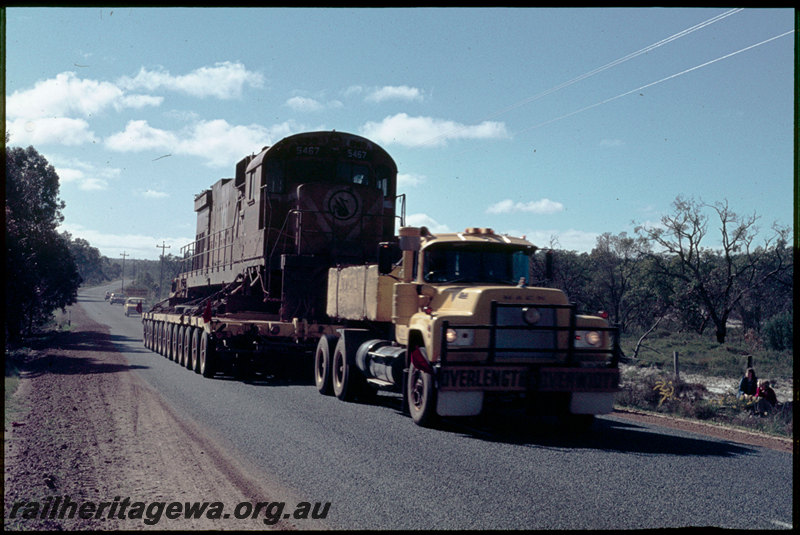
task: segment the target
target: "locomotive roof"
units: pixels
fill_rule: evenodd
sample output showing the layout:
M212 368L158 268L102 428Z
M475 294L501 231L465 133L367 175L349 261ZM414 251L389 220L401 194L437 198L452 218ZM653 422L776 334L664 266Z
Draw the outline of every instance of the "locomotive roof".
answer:
M262 163L267 154L279 152L295 144L302 143L307 144L311 143L324 147L340 146L345 147L355 146L355 148L377 151L386 162L391 164L395 173L397 169L396 163L386 150L369 139L351 133L334 131L320 131L299 133L285 137L273 145L264 147L260 152L251 159L247 166L248 171L252 168Z

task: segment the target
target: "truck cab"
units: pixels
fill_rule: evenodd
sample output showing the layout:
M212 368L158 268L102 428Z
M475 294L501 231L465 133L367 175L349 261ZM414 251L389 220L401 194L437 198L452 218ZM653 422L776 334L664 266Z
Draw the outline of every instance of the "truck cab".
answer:
M619 380L617 331L599 316L580 315L564 293L557 289L530 285L531 259L537 247L523 238L500 235L487 228L469 228L459 233L433 234L423 228L401 227L397 250L390 246L382 248L375 276L357 266L329 273L329 284L336 284L337 292L329 291L329 313L351 319L365 318L373 322L365 329L341 329L341 338L354 337L358 341L342 344L342 363L333 365L333 386L336 391L338 372L347 373L347 353L355 353L352 364L368 383L393 384L403 392L411 416L419 425L430 425L440 416L470 416L480 414L488 398L499 395L520 398L537 412L556 413L576 420L591 421L592 415L611 412ZM391 322L391 339L379 340L373 325ZM354 296L364 295L363 303L353 307ZM369 305L375 302L375 313L370 317Z

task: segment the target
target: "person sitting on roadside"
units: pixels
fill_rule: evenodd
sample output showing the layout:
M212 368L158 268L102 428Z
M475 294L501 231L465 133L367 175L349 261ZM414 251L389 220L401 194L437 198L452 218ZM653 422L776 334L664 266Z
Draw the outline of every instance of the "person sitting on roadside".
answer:
M753 368L747 368L745 375L741 380L738 389L737 399L748 399L753 397L756 395L758 383L755 372Z
M755 411L759 414L765 415L771 411L778 403L776 394L770 385L770 381L764 380L760 381L755 395L756 403Z

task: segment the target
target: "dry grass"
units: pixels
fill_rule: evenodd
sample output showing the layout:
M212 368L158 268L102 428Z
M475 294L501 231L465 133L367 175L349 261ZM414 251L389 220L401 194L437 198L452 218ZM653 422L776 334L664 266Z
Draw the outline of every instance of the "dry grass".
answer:
M687 382L654 368L640 368L630 367L623 370L622 388L617 397L617 404L624 408L631 408L724 424L783 437L793 437L793 419L792 402L788 400L781 403L767 415L756 414L754 403L737 399L733 391L721 393L712 392L701 382Z

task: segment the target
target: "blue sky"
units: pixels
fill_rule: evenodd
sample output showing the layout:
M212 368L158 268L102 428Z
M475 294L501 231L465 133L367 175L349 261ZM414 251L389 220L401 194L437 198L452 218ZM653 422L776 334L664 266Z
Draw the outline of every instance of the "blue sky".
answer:
M330 128L364 135L381 145L397 160L401 192L407 195L407 224L426 224L435 232L482 226L527 237L538 245L590 252L599 233L632 233L636 223L656 224L679 194L708 202L727 201L734 212L760 215L759 225L766 233L774 222L790 225L793 207L794 12L790 9L568 8L250 9L46 8L15 7L6 10L6 124L11 146L34 146L58 170L65 207L63 229L85 239L109 258L157 258L164 243L174 255L195 237L194 195L233 172L236 161L293 133ZM712 219L706 244L713 247L718 233Z

